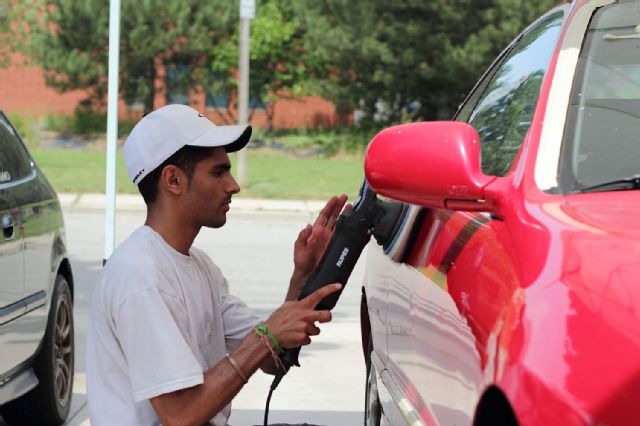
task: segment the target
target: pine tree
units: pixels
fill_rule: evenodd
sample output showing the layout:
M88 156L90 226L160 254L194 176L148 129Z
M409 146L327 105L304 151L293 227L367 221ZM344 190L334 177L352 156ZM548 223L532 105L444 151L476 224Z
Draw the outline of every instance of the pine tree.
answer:
M534 3L523 0L384 0L307 0L300 3L298 10L309 32L307 51L316 51L326 68L317 76L322 83L324 92L344 111L362 110L366 119L390 122L424 119L449 118L474 83L494 58L529 22L555 4L556 0L542 0Z
M169 67L179 65L189 71L180 74L181 84L192 89L206 81L210 62L211 45L229 37L237 20L237 7L224 0L214 0L203 2L192 0L123 0L121 14L120 63L121 95L128 102L142 100L146 112L152 111L156 88L155 81L160 61ZM14 22L20 24L22 49L44 70L47 84L62 91L77 89L86 89L90 103L101 105L106 99L108 52L109 3L103 0L33 0L29 2L18 2L13 15Z

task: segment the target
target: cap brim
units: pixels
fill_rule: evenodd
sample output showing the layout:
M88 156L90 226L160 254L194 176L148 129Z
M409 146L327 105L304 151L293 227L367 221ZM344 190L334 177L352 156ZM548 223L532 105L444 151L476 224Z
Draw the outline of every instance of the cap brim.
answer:
M229 125L227 126L217 126L206 132L195 140L186 144L191 146L214 147L224 147L227 152L235 152L245 147L249 141L252 133L252 127L249 125Z

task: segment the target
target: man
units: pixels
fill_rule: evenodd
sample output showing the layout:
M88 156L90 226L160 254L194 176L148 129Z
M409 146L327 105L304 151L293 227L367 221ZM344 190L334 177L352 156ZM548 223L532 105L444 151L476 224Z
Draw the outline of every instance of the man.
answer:
M92 425L201 425L208 422L214 425L226 425L230 412L230 402L250 376L259 368L275 374L277 347L290 348L308 344L319 331L315 324L331 321L330 312L313 310L320 300L341 288L338 284L327 286L301 301L296 300L304 280L316 267L331 237L336 220L346 201L346 195L330 199L315 222L301 231L294 245L294 270L285 303L261 324L243 303L230 294L227 281L206 254L191 246L202 226L216 228L224 226L232 198L240 189L230 172L231 165L227 153L239 150L249 142L251 126L216 126L191 107L180 105L169 105L152 112L135 126L125 144L124 151L128 175L138 187L147 205L146 223L120 245L107 262L93 297L87 344L87 373L88 395Z

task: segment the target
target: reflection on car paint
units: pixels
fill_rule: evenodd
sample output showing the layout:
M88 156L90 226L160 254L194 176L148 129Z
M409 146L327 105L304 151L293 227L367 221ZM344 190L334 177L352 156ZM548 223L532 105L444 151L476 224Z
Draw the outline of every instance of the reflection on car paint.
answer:
M417 411L427 411L444 424L468 424L473 414L473 401L478 395L482 381L478 367L479 360L472 332L466 321L459 313L451 296L435 283L413 268L393 261L374 249L368 267L383 275L388 283L388 341L389 361L387 367L402 389L408 392ZM421 399L420 393L413 387L442 389L437 395L430 395L435 399L429 404ZM411 355L417 352L423 354L419 359ZM458 407L454 410L448 410L444 407ZM455 373L450 372L455 364Z

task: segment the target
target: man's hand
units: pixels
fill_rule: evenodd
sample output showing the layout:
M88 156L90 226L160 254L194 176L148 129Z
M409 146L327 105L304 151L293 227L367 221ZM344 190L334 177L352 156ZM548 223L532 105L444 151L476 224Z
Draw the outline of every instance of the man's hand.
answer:
M295 297L287 297L287 300L292 300L296 298L305 279L315 270L333 235L337 219L340 213L346 208L350 208L350 205L346 205L347 197L346 193L329 199L324 207L320 212L313 225L309 224L301 231L294 245L294 272L291 282L290 295Z
M312 343L310 337L320 334L320 330L315 324L315 322L324 323L331 321L331 313L327 310L315 310L315 308L323 299L341 289L342 284L330 284L319 289L302 300L286 302L269 317L266 321L270 331L279 340L282 348L294 348Z

